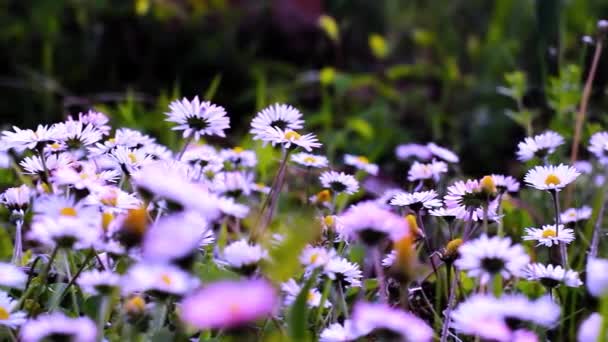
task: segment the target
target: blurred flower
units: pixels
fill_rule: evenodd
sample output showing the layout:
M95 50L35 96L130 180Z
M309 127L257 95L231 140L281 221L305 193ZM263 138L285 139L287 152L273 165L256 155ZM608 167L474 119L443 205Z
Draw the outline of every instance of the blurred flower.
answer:
M527 172L525 176L524 181L530 186L540 190L559 191L576 179L580 174L575 168L562 164L556 166L552 165L546 166L537 166Z
M506 193L504 192L513 193L519 191L520 183L514 178L510 176L500 175L496 174L492 174L491 176L496 187L501 193Z
M322 331L319 337L319 342L347 342L356 340L356 337L352 330L352 320L345 320L343 325L339 323L333 323L326 328Z
M6 292L0 290L0 324L13 329L23 324L26 320L26 313L22 311L16 311L18 302L10 298Z
M570 208L560 214L560 221L565 224L572 223L580 221L587 220L592 217L592 208L588 206L584 206L580 208Z
M587 259L586 272L586 285L589 293L595 297L601 297L608 294L608 259L603 259L591 257Z
M523 240L529 241L530 240L538 241L539 242L537 246L542 245L549 247L555 245L559 245L560 243L569 244L575 239L574 232L572 229L566 228L565 229L563 225L559 225L558 230L557 230L555 225L545 225L541 228L525 228L524 231L525 235L523 236Z
M419 144L411 143L406 144L398 145L394 152L399 160L405 160L413 156L421 160L427 160L431 159L433 155L430 151L427 146Z
M565 270L562 266L546 265L548 266L538 263L529 264L523 272L528 280L540 281L543 285L551 288L556 287L562 284L569 287L578 287L583 284L579 277L579 273L572 270Z
M588 150L595 156L602 165L608 165L608 132L602 131L603 132L598 132L592 135L590 139L589 144Z
M86 125L92 125L93 127L104 135L108 135L112 128L108 125L109 119L105 114L101 112L97 112L93 110L89 110L88 112L84 113L79 113L77 119L75 119L70 115L68 117L68 121L77 121L81 122Z
M518 147L517 156L519 161L527 161L531 159L535 156L542 158L554 152L556 148L564 143L563 137L557 133L552 131L548 131L533 137L526 137L523 142L518 143Z
M152 291L164 294L183 295L188 293L194 289L199 285L199 280L189 274L174 266L167 264L137 263L129 268L126 273L122 277L120 283L123 293L128 294L136 292Z
M293 304L300 293L302 289L296 282L294 279L289 279L288 281L281 284L281 289L286 295L284 303L287 306ZM306 299L308 306L312 308L320 306L321 299L321 295L317 289L311 288L308 293ZM331 307L331 303L329 300L325 300L323 307L326 308Z
M455 264L460 270L467 271L468 276L479 278L481 283L484 284L491 280L494 275L499 274L505 279L509 279L514 276L517 277L521 275L523 269L529 262L530 259L520 244L511 245L511 238L502 238L497 236L490 238L483 234L480 238L466 242L459 247L459 251L460 257L456 260Z
M215 175L211 187L215 193L236 198L242 195L246 196L250 195L253 187L254 187L253 174L240 171L231 171L229 172L220 172Z
M196 142L203 136L206 135L225 137L224 130L230 128L230 122L225 110L223 107L215 105L208 101L200 101L197 95L190 101L186 98L171 102L169 106L170 112L166 113L167 117L166 121L173 122L179 125L171 129L175 130L179 130L183 131L183 138L193 137Z
M338 256L333 256L325 265L324 270L324 274L341 286L361 287L361 283L362 273L358 264L350 262L345 258Z
M299 152L291 156L291 160L296 163L302 166L314 168L323 168L328 166L328 159L324 156L320 155L316 155L304 152Z
M76 283L81 287L84 292L94 295L99 294L106 294L110 293L113 289L118 287L120 282L120 276L112 271L102 271L92 270L82 272L78 277Z
M424 164L415 161L411 167L408 172L408 180L412 182L430 179L437 182L442 174L448 172L447 164L444 162L434 160L430 163Z
M271 143L273 147L278 144L287 149L300 147L309 152L314 148L318 148L322 146L315 135L312 133L302 135L296 131L288 129L286 130L276 127L268 127L266 130L259 134L260 139L266 143Z
M0 286L12 288L22 289L25 285L27 278L27 276L21 269L14 265L9 263L0 262Z
M377 175L379 168L377 164L372 163L364 156L358 156L349 154L345 154L344 159L344 164L354 166L358 170L362 170L372 175Z
M393 250L383 258L382 263L381 263L383 267L391 267L394 263L396 259L397 255L397 251Z
M100 225L98 226L93 225L84 220L74 216L42 217L33 221L31 228L27 235L29 239L34 240L48 247L54 247L57 245L64 248L85 249L90 247L101 237L101 220L99 215L95 221Z
M441 200L436 198L437 194L434 189L429 191L418 192L410 193L399 193L395 195L390 204L397 206L406 206L416 212L423 208L429 209L442 206Z
M301 253L299 259L302 265L303 265L308 269L312 269L325 266L335 254L334 250L328 251L325 247L320 247L306 246Z
M603 322L602 316L599 313L595 312L590 315L582 322L578 328L577 337L577 341L580 342L601 341L606 339L600 337L600 333Z
M254 273L262 260L268 258L268 252L259 245L255 244L250 244L246 239L241 239L226 246L222 252L220 260L218 262L238 271L246 275L250 275Z
M84 342L94 342L97 338L97 329L95 324L90 318L86 317L71 318L59 312L54 312L40 315L34 319L27 321L22 327L20 331L20 341L25 342L42 342L57 336L62 336L66 340Z
M450 163L458 163L459 161L459 157L453 152L446 148L440 146L432 142L431 142L426 145L426 146L431 154Z
M210 284L193 294L185 298L180 305L180 317L186 323L198 329L224 329L237 328L246 324L272 315L277 305L277 296L273 287L264 280L256 279L257 280L223 281Z
M247 168L252 168L256 166L257 162L257 157L254 151L244 149L240 147L235 147L231 149L224 149L220 151L219 156L226 162L231 163L234 168L242 167Z
M295 131L303 128L304 120L302 120L302 113L295 108L289 105L277 103L265 108L256 114L251 123L251 128L250 132L253 136L253 140L266 140L262 138L265 137L269 128L277 127L282 130L288 130Z
M336 193L345 193L351 195L355 193L359 190L359 184L357 180L351 175L347 174L343 172L329 171L324 171L320 176L320 181L324 188L327 188Z
M403 218L385 209L383 209L373 202L367 201L350 207L345 213L340 216L340 220L344 227L345 233L354 238L358 237L365 243L369 245L374 245L378 243L383 239L387 237L396 240L410 233L409 225Z
M33 192L27 185L23 184L23 185L6 189L0 196L0 201L5 207L11 211L24 211L29 207L30 201L33 195Z
M357 337L362 337L375 333L379 334L380 341L384 338L388 340L398 340L414 342L429 342L433 340L433 329L423 320L408 312L398 309L390 307L384 304L377 304L362 302L357 302L353 308L352 321L352 330Z

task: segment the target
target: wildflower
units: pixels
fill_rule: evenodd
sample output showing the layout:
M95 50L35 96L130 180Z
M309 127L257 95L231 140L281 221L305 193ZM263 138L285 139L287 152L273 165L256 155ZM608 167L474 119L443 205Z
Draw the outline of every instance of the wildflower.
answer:
M295 281L294 279L289 279L288 281L281 284L281 289L286 295L284 305L290 305L294 303L297 297L300 293L302 289ZM306 298L308 306L312 308L320 306L321 299L321 295L317 289L311 288L308 293ZM323 305L324 309L325 308L331 307L331 302L326 300Z
M324 274L331 279L335 280L341 286L361 287L361 283L362 273L358 264L352 263L346 259L339 256L333 256L325 265L324 270Z
M397 254L396 250L393 250L383 258L381 263L383 267L391 267L394 263L396 259L397 255Z
M328 166L328 159L324 156L320 155L316 155L304 152L299 152L291 156L291 160L296 163L302 166L310 168L324 168Z
M356 340L356 336L352 331L352 320L345 320L343 325L339 323L333 323L326 328L322 331L319 337L319 342L346 342Z
M587 174L587 175L591 174L593 170L593 166L589 161L583 160L578 160L573 163L573 167L577 170L582 174Z
M109 294L113 289L118 287L120 282L120 276L112 271L103 271L91 270L91 271L83 271L77 279L77 284L81 287L84 292L94 295L99 294Z
M461 211L459 207L455 207L451 208L439 207L441 208L434 209L429 211L429 214L436 217L442 217L449 221L455 218L459 215Z
M102 132L96 129L95 126L78 121L66 121L55 125L56 130L59 137L58 141L63 142L68 149L74 150L86 147L94 144L100 141L103 137Z
M108 139L102 143L98 143L93 146L89 147L89 152L94 156L100 156L111 152L115 149L120 146L130 149L141 149L146 146L154 145L156 140L153 138L136 130L127 128L120 128L116 130L114 137Z
M260 136L260 139L267 143L270 143L274 146L278 144L287 149L292 148L290 147L296 148L300 147L309 152L314 148L318 148L322 145L313 133L303 134L303 135L293 130L285 130L275 127L270 127L263 132Z
M570 208L560 214L560 221L565 224L572 223L576 222L590 219L592 215L592 208L588 206L584 206L580 208Z
M174 266L168 264L152 263L139 263L132 266L128 269L126 274L121 277L120 285L123 293L128 294L138 292L150 291L154 293L180 295L187 294L199 285L198 279L184 271Z
M436 182L437 182L442 174L448 172L447 164L444 162L434 160L430 163L425 164L417 162L417 161L413 163L408 172L408 180L412 182L417 181L421 181L431 179Z
M385 209L383 209L373 202L363 202L349 208L345 213L341 215L340 220L347 235L360 238L363 242L369 245L374 245L380 242L383 238L389 237L394 240L398 239L409 233L409 225L404 219L393 213Z
M312 269L325 266L335 254L334 250L329 251L325 248L321 247L306 246L303 250L301 254L299 259L301 263L307 268Z
M22 289L25 285L27 278L27 276L21 269L14 265L9 263L0 262L0 286L12 288Z
M94 342L97 338L97 329L95 324L92 320L85 316L76 318L69 317L59 312L40 315L34 319L27 321L22 327L20 333L20 341L27 342L40 342L60 336L66 340L84 342Z
M525 182L530 186L540 190L559 191L576 179L580 174L575 168L562 164L556 166L552 165L546 166L538 166L528 171L524 179Z
M5 192L0 195L0 202L11 211L22 211L26 210L29 206L31 198L33 194L32 190L28 186L24 184L23 185L6 189Z
M458 181L447 188L448 194L444 197L445 203L447 208L453 210L457 218L464 220L471 220L476 221L483 220L485 211L487 210L487 214L490 219L496 217L497 202L492 200L493 194L486 192L479 181L475 180L467 180L466 182L462 181Z
M229 172L225 172L217 173L213 179L213 184L211 185L212 191L218 194L224 194L224 195L236 198L242 195L246 196L250 195L253 187L254 187L253 176L252 174L239 171L231 171Z
M202 330L209 329L224 329L237 328L246 324L272 315L277 305L277 296L273 287L264 280L258 279L257 280L223 281L210 284L193 294L185 298L181 303L180 318L189 325Z
M32 222L31 229L27 235L29 239L34 240L44 245L51 247L59 246L65 248L85 249L90 247L100 238L101 234L100 226L96 226L89 224L85 221L77 217L71 216L62 216L54 218L44 216ZM95 222L102 222L96 218Z
M423 208L430 209L435 207L439 207L442 205L441 200L437 199L437 193L433 190L428 191L409 193L400 193L395 195L390 204L397 206L406 206L416 212Z
M465 242L459 248L460 257L455 261L455 266L462 270L467 272L470 277L479 277L482 284L487 283L493 275L501 274L504 279L520 276L523 269L529 262L529 257L520 244L511 245L511 238L502 238L497 236L490 238L483 234L481 237L475 240Z
M583 282L580 280L578 272L571 270L566 270L560 266L548 265L546 266L539 263L529 264L524 271L526 278L530 280L540 281L544 286L552 288L556 287L562 284L569 287L579 287Z
M608 165L608 132L597 132L591 136L588 149L598 160L602 165Z
M580 342L599 341L603 341L607 338L603 337L600 337L601 327L603 323L603 318L598 312L594 312L581 323L578 329L577 337L577 341Z
M171 102L169 106L170 111L166 113L167 117L166 121L172 122L179 125L172 128L174 130L183 131L183 138L193 137L195 141L200 140L201 136L207 135L225 137L224 130L230 128L230 123L225 110L223 107L215 105L208 101L200 101L197 95L190 101L186 98Z
M541 228L525 228L524 233L523 240L534 240L539 242L537 246L542 245L549 247L562 243L567 244L571 243L575 238L573 229L565 228L560 224L557 230L555 225L545 225Z
M433 337L433 329L428 326L426 322L410 313L399 309L392 308L384 304L375 304L363 302L357 302L353 308L352 321L353 330L358 337L368 336L373 333L378 334L380 339L397 340L421 342L432 341Z
M255 244L250 244L247 240L243 239L234 242L226 246L223 251L220 262L246 275L251 275L256 271L260 262L264 259L268 258L268 252L260 246Z
M491 176L494 183L497 189L501 193L514 193L518 191L520 187L520 183L514 178L510 176L500 175L496 174L492 174Z
M244 218L248 215L250 208L243 204L237 203L234 198L230 197L226 197L220 196L217 202L219 209L223 215L235 217L240 219Z
M251 123L251 130L250 132L253 136L253 140L264 140L263 138L266 134L268 128L276 127L283 130L290 130L294 131L303 128L304 120L302 120L302 113L292 106L283 104L273 104L257 113Z
M412 156L421 160L427 160L431 159L433 155L430 151L427 146L419 144L412 143L399 145L395 148L395 153L398 159L405 160Z
M128 210L137 208L141 206L142 202L133 194L128 193L114 186L103 186L101 187L97 187L85 198L84 202L91 205L95 205L100 207L104 210L115 213L124 212Z
M459 157L453 152L432 142L431 142L426 145L426 146L431 154L450 163L458 163L459 161Z
M595 297L601 297L608 294L608 259L603 259L590 257L587 261L586 270L586 284L588 292Z
M47 144L53 142L61 138L55 125L51 126L38 125L36 130L26 129L21 129L13 125L14 132L8 131L2 131L2 140L3 150L10 148L16 149L19 151L26 149L39 149Z
M517 159L523 162L529 160L536 156L541 158L553 153L557 147L564 143L563 137L557 133L552 131L548 131L533 137L528 137L518 144Z
M92 162L82 162L59 168L54 172L51 181L58 185L68 185L79 190L86 189L90 191L106 186L109 183L116 183L121 175L120 171L114 169L98 172L96 164Z
M24 170L26 174L37 175L41 177L45 177L45 165L46 163L46 168L52 177L54 171L58 169L63 167L70 166L74 161L73 157L68 153L62 153L60 154L54 154L47 156L44 164L40 156L33 156L24 158L19 164Z
M6 292L0 290L0 324L13 329L23 324L26 320L26 313L22 311L15 311L17 308L18 302L10 298Z
M230 163L235 168L241 167L248 168L254 168L257 164L257 157L255 152L250 150L246 150L240 147L235 147L231 149L224 149L220 151L219 156L221 158L226 162Z
M124 146L118 146L110 152L110 156L118 165L125 173L130 174L140 169L144 165L152 161L152 158L142 149L131 149Z
M320 180L323 186L323 187L327 188L336 193L345 193L351 195L355 193L359 190L359 184L354 177L343 172L328 171L321 173Z
M344 157L344 161L346 165L354 166L358 170L362 170L372 175L377 175L378 171L378 165L370 162L366 157L347 154Z
M78 114L78 118L75 120L72 116L68 116L68 121L76 121L81 122L86 125L90 125L89 124L104 135L108 135L111 129L112 128L108 125L109 119L104 113L90 110L86 113L82 113L82 112Z

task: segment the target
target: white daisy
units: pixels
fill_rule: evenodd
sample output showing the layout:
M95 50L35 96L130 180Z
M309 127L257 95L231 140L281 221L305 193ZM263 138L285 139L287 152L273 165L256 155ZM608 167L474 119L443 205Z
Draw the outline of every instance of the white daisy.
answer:
M115 160L118 165L124 172L131 173L140 169L144 165L152 161L152 158L142 149L131 149L124 146L118 146L110 152L110 156Z
M179 125L171 129L176 130L182 130L184 139L193 136L197 142L203 135L216 135L221 137L225 137L224 130L230 128L230 123L225 110L223 107L215 105L208 101L199 101L198 95L191 101L185 98L171 102L169 106L170 112L166 113L167 117L166 121L177 123Z
M0 286L21 289L23 288L25 284L27 279L27 275L18 267L12 264L8 263L0 262Z
M39 198L34 204L33 210L36 215L34 216L34 220L50 218L70 217L77 218L90 225L94 225L98 223L100 218L98 208L93 206L87 206L84 201L77 201L72 197L68 197L57 195L46 195Z
M447 208L454 211L457 218L466 221L471 220L476 221L480 221L484 219L484 206L487 206L487 214L489 219L493 220L497 218L497 212L498 205L497 201L492 199L493 194L485 192L482 184L477 180L469 180L465 181L457 181L447 188L447 193L444 197L445 204Z
M318 148L322 146L315 135L311 133L301 135L301 134L293 130L283 130L277 127L270 127L260 134L260 139L266 143L270 143L274 146L278 144L283 146L285 148L296 148L300 147L309 152L314 148Z
M97 187L84 199L84 203L101 207L105 211L116 213L124 212L130 209L134 209L140 207L142 204L141 200L136 197L135 194L131 194L121 190L120 188L113 186L103 186L101 187Z
M46 166L49 172L52 175L54 171L62 167L70 166L74 162L74 158L70 154L66 153L59 154L54 154L47 156L45 160ZM41 176L44 175L44 165L39 155L24 158L19 164L23 167L26 174L29 174Z
M183 295L190 292L199 286L199 280L188 273L175 266L164 264L139 263L132 266L128 269L126 274L122 276L120 284L123 294L130 294L136 292L149 291L158 292L166 294Z
M540 281L545 286L553 288L561 284L570 287L578 287L583 284L579 277L579 273L572 270L565 270L562 266L546 265L548 266L538 263L534 263L528 265L524 271L525 276L529 280Z
M523 236L523 240L529 241L530 240L534 241L538 241L537 246L542 245L549 247L562 243L567 244L571 243L575 238L573 230L560 225L556 231L556 225L545 225L540 228L525 228L524 231L525 235Z
M93 342L97 340L97 331L96 324L89 318L85 316L75 318L69 317L60 312L42 314L26 322L21 328L20 333L19 340L23 342L40 342L60 336L68 341Z
M393 265L395 261L397 256L397 252L394 250L393 249L390 253L385 256L382 260L382 266L387 268L392 266Z
M572 223L576 222L590 219L592 215L592 208L588 206L584 206L580 208L570 208L560 214L560 221L565 224Z
M58 185L69 185L79 190L86 189L91 190L105 185L108 183L116 183L121 174L118 170L105 170L99 172L94 162L80 162L64 167L60 167L55 171L51 180Z
M429 160L434 156L429 150L427 146L413 143L408 144L402 144L397 146L395 150L395 154L399 160L405 160L412 156L420 160Z
M442 201L436 198L437 194L434 189L429 191L418 192L410 193L400 193L395 195L390 204L396 206L406 206L416 212L423 208L429 209L442 206Z
M527 172L525 176L524 181L530 186L540 190L559 191L576 179L581 174L575 168L562 164L556 166L552 165L546 166L537 166Z
M378 334L378 340L399 341L429 342L433 340L433 329L423 320L411 313L397 308L392 308L385 304L359 302L354 305L352 316L352 330L357 337L363 337L372 334Z
M447 220L455 218L460 214L460 211L458 207L448 208L442 207L440 208L434 209L429 211L429 214L436 217L442 217L446 219Z
M13 148L19 150L41 148L48 143L51 143L61 138L55 126L48 126L38 125L36 130L26 129L21 129L13 125L14 132L8 131L2 131L2 143L6 147L2 149Z
M426 146L432 155L433 155L450 163L458 163L459 161L459 157L453 152L448 149L435 144L435 143L431 142L426 145Z
M294 279L289 279L288 281L281 284L281 290L286 294L284 302L286 306L293 304L300 293L302 289L296 282ZM312 308L320 306L321 299L321 295L317 289L311 288L308 293L306 298L308 306ZM323 307L326 308L331 307L331 303L329 300L325 300Z
M299 152L291 156L291 160L296 163L300 165L305 167L316 168L324 168L328 166L328 159L324 156L320 155L316 155L304 152Z
M31 229L28 233L27 237L49 247L54 247L56 244L65 248L83 249L90 248L101 236L101 231L100 227L91 225L77 217L69 216L61 216L55 218L47 217L43 217L32 222ZM99 218L98 222L102 222Z
M89 151L92 155L97 156L110 152L118 146L122 146L131 149L139 149L143 147L155 144L155 139L134 129L126 128L121 128L116 130L114 137L108 139L103 143L97 143L94 147L90 147Z
M219 209L224 215L229 216L235 217L241 219L245 218L249 214L250 208L246 205L236 202L234 198L228 197L220 196L217 202Z
M595 156L602 165L608 165L608 132L602 131L603 132L598 132L592 135L590 139L589 144L588 150Z
M250 150L246 150L238 146L231 149L224 149L220 151L219 156L226 162L231 163L234 168L242 167L247 168L254 168L257 164L257 157L255 152Z
M60 138L58 140L66 145L68 149L74 150L86 147L94 144L100 141L103 137L102 132L96 129L93 125L89 124L87 125L80 121L68 121L56 124L56 129Z
M90 110L86 113L79 113L77 119L75 119L70 115L68 117L68 121L79 121L85 124L85 125L89 124L93 126L98 130L104 135L108 135L112 127L106 124L109 123L109 118L103 113Z
M445 162L433 160L431 163L424 164L417 161L413 163L408 172L408 180L412 182L430 179L437 182L442 174L448 171L447 165Z
M554 152L556 148L564 143L564 138L556 132L548 131L533 137L526 137L523 142L518 143L517 159L521 161L527 161L531 159L535 156L541 157L541 158Z
M399 188L389 188L382 193L382 195L375 200L376 204L387 209L391 209L391 207L390 203L397 194L403 193L403 190Z
M265 134L266 130L270 127L277 127L284 130L298 130L303 128L304 120L302 120L302 113L292 106L283 104L273 104L257 113L251 123L251 130L250 132L253 136L253 140L265 140L262 138Z
M202 175L213 176L224 168L224 161L213 148L207 145L187 149L181 159L191 165L196 169L200 179Z
M16 328L26 322L26 318L27 314L22 311L14 311L17 307L18 302L9 297L7 293L3 291L0 291L0 324L12 329Z
M459 247L459 257L455 262L455 266L462 270L467 272L469 276L479 278L482 284L486 283L496 274L501 274L504 280L520 276L523 269L529 262L530 258L525 252L522 246L518 244L511 245L511 238L502 238L497 236L490 238L483 234L480 238L466 242Z
M336 253L332 250L328 250L323 247L314 247L309 245L304 248L300 255L299 259L302 265L303 265L308 269L312 269L325 266Z
M230 244L225 247L221 254L221 258L218 262L238 271L246 275L251 275L257 270L259 263L263 260L268 258L268 253L262 246L255 244L250 244L246 239L241 239Z
M345 154L344 159L344 164L354 166L358 170L362 170L372 175L377 175L379 168L377 164L371 163L367 157L348 154Z
M246 196L250 195L254 184L252 173L239 171L230 171L228 172L223 172L217 173L213 179L213 182L211 188L213 192L227 196L236 198L242 195Z
M343 325L339 323L333 323L326 328L320 333L319 340L321 342L347 342L356 340L356 336L352 332L352 321L348 320L345 320Z
M492 174L491 177L498 191L502 193L508 192L509 193L514 193L518 191L520 187L520 183L514 178L510 176L500 175L496 174Z
M589 257L587 261L586 268L586 284L588 292L595 297L599 298L607 294L608 294L608 259L602 259L593 257Z
M369 245L374 245L380 242L385 238L390 238L395 241L410 233L410 228L408 222L401 217L379 206L375 202L367 201L350 207L345 213L340 216L340 221L344 228L345 234L352 238L358 238L365 243Z
M598 312L594 312L582 322L578 328L577 337L577 342L601 341L600 334L601 329L603 322L602 314L601 316Z
M360 287L361 285L362 272L358 264L349 262L347 259L339 256L334 256L324 265L324 274L335 281L341 286Z
M355 177L351 175L347 174L343 172L329 171L324 171L320 176L320 181L324 188L330 189L332 192L339 193L345 193L351 195L355 193L359 190L359 184Z
M83 271L77 279L76 283L81 287L84 292L94 295L99 294L109 294L114 289L118 287L120 282L120 277L118 274L111 271L102 271L93 270L89 271Z
M23 185L6 189L5 192L0 195L0 202L8 209L12 211L20 211L27 209L33 194L33 192L27 185L23 184Z

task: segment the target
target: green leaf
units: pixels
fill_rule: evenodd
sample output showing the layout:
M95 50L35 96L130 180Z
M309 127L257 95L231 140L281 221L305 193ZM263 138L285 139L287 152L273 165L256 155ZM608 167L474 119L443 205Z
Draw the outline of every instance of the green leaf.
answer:
M212 80L211 83L203 96L205 100L210 101L212 100L217 91L222 79L222 75L220 74L216 74Z
M310 337L308 325L308 314L309 314L307 301L310 290L317 277L317 271L315 271L309 278L298 295L288 314L288 320L289 336L295 341L309 341Z
M371 125L366 121L362 119L358 118L352 118L348 123L348 128L353 131L360 135L364 139L368 140L372 139L374 135L374 131Z

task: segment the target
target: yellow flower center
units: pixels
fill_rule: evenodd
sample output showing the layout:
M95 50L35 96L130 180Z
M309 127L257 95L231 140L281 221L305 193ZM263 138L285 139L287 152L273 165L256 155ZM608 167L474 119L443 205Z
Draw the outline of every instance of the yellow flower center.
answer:
M136 296L130 299L129 299L125 305L127 311L132 312L140 312L144 310L145 308L145 302L143 298L139 296Z
M552 185L558 185L562 182L561 181L557 175L553 174L550 174L546 177L545 182L545 183L547 186Z
M463 244L463 240L459 238L449 241L447 245L446 244L446 249L445 254L448 256L454 256L458 252L458 248Z
M130 153L127 155L131 163L135 163L137 162L137 158L135 154L134 153Z
M117 196L116 192L113 191L108 194L102 197L101 199L101 203L108 206L116 206L117 204Z
M61 145L57 143L54 143L50 144L50 147L54 149L58 149L62 146Z
M234 147L232 150L234 151L232 152L239 153L240 153L244 151L244 149L242 147L238 146Z
M9 319L10 315L10 314L5 308L1 307L0 308L0 320L5 320Z
M356 159L360 162L364 164L369 164L369 159L364 156L358 156Z
M308 302L312 302L313 301L315 296L314 297L314 292L310 291L308 293L307 300Z
M305 158L304 161L304 162L309 163L313 163L317 160L313 157L309 156Z
M163 274L161 277L161 281L168 286L170 286L172 284L172 280L170 276L167 274Z
M129 210L121 228L122 229L132 234L139 236L143 236L147 228L148 223L148 219L147 212L145 206L140 208L134 209Z
M108 142L113 143L117 140L114 138L110 138L109 137Z
M73 216L73 217L77 216L77 212L75 208L71 207L65 207L60 210L60 215L65 216Z
M543 231L542 236L543 238L547 238L556 237L556 231L552 229L547 229Z
M318 253L313 253L310 257L310 263L313 264L315 263L319 256Z
M405 218L411 230L418 228L417 223L417 221L415 215L411 214L410 214L405 217Z
M487 193L494 193L497 191L496 186L492 177L490 176L484 176L481 181L480 183L482 190L483 191Z
M114 219L114 215L110 212L104 212L102 215L102 228L105 230L107 230L110 224L113 220Z
M330 215L328 215L324 217L324 224L329 227L333 226L333 225L335 221L334 217Z
M301 137L301 135L294 131L290 130L286 132L285 133L284 138L288 140L299 140Z
M328 202L331 198L331 193L328 189L320 191L316 196L317 197L317 201L322 202Z

